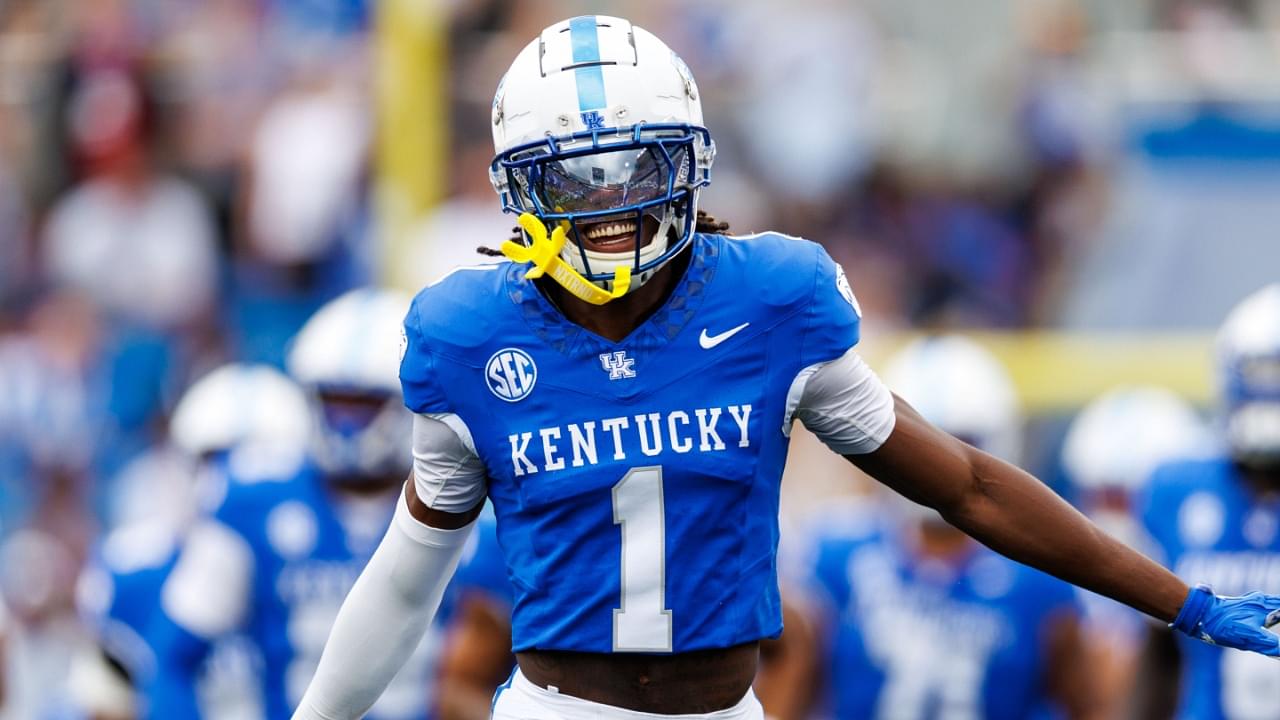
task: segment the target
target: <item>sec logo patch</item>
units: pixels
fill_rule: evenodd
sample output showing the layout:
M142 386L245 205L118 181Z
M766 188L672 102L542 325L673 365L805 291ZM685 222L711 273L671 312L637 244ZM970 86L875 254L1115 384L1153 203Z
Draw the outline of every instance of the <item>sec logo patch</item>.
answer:
M485 374L488 387L495 396L507 402L516 402L528 396L536 383L537 369L533 359L523 350L516 348L504 348L491 356L486 365Z

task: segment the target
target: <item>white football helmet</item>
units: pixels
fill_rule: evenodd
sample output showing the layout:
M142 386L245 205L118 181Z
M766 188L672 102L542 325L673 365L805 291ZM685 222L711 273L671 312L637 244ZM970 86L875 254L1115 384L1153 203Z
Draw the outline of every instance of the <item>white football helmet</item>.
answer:
M1273 283L1247 297L1230 312L1218 333L1217 350L1219 377L1219 396L1227 441L1235 458L1247 464L1274 467L1280 464L1280 283Z
M1094 399L1076 415L1066 434L1062 452L1062 464L1071 483L1085 491L1117 490L1129 494L1139 490L1160 463L1178 456L1201 455L1210 445L1208 429L1187 402L1167 389L1147 386L1114 388Z
M216 453L228 451L238 445L251 443L291 450L303 450L310 439L311 417L303 391L284 374L266 365L231 363L220 367L205 375L190 386L177 403L171 419L170 436L177 447L197 459Z
M996 357L972 340L959 335L941 335L915 340L894 355L883 374L886 384L919 411L921 415L941 429L981 449L1011 462L1016 462L1021 448L1023 422L1015 387L1006 369Z
M499 85L492 107L492 127L496 154L489 175L507 213L531 212L549 225L568 223L570 241L561 253L564 259L591 281L611 290L615 268L627 264L633 272L631 289L638 287L693 240L699 189L708 185L716 148L703 122L699 91L686 64L657 37L623 19L606 16L582 16L551 25L520 52ZM657 227L652 242L623 252L588 252L579 241L583 233L640 234L647 219Z
M287 369L306 390L312 405L316 432L312 450L316 462L325 473L346 482L383 480L390 475L407 475L411 464L411 414L403 405L398 377L402 323L411 299L398 291L368 288L351 291L320 308L297 334L287 358Z

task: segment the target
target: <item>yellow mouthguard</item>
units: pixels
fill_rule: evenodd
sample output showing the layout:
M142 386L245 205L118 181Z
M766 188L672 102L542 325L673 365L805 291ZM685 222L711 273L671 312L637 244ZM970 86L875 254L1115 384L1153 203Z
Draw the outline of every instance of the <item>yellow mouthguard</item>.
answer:
M532 240L530 247L510 240L502 243L501 250L506 257L516 263L532 263L531 267L525 275L526 279L535 279L549 273L552 278L577 298L594 305L602 305L627 293L631 282L631 267L620 264L615 270L612 292L607 291L589 281L559 256L566 241L567 222L558 223L548 239L547 227L533 214L526 212L519 215L518 222Z

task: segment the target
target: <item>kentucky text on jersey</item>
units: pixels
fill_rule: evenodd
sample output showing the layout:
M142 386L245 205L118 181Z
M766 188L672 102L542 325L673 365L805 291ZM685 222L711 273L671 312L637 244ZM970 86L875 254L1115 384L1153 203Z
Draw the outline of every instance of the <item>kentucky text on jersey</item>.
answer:
M661 456L666 448L677 454L693 452L723 452L727 446L721 434L723 429L738 448L750 447L749 428L751 404L718 407L646 413L573 423L508 435L513 472L517 477L538 472L562 470L568 465L575 468L598 465L601 451L609 453L614 461ZM540 439L541 455L528 456L535 436ZM721 418L732 418L732 428L725 428ZM602 444L597 442L599 434L605 438Z

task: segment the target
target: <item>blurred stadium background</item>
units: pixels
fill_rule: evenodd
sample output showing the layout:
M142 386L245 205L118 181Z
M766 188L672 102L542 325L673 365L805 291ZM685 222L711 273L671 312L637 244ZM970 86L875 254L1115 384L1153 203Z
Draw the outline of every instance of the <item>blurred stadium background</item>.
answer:
M74 609L75 579L96 539L159 498L135 490L175 481L164 459L167 416L189 382L229 359L280 364L289 340L314 308L350 288L373 283L413 289L507 237L513 220L501 215L485 172L491 154L488 111L499 76L519 48L552 20L583 13L623 15L665 39L694 68L720 155L702 206L740 232L775 229L820 241L845 266L865 313L864 348L873 365L913 333L944 328L971 333L1009 364L1031 419L1024 462L1051 483L1061 482L1058 456L1064 427L1079 406L1114 383L1142 381L1168 386L1211 413L1211 331L1236 300L1280 275L1280 2L1260 0L970 0L961 7L932 0L497 1L487 0L0 0L0 591L9 612L2 718L31 718L60 693L68 658L84 634ZM845 463L801 438L786 488L789 514L860 486Z

